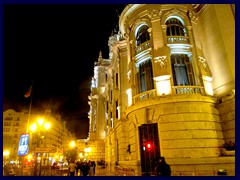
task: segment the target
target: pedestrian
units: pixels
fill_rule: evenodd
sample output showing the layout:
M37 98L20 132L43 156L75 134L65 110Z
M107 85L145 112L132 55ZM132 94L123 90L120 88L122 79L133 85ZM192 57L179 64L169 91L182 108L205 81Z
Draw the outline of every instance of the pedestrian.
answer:
M95 161L92 161L93 165L93 175L95 175L95 171L96 165Z
M83 176L83 162L80 162L79 168L80 170L80 176Z
M90 167L89 172L89 176L93 176L94 175L93 170L94 166L92 161L90 161L89 164L89 169Z
M156 176L171 176L171 170L170 165L167 164L164 157L160 157L158 160L158 161L155 168Z
M80 170L80 161L77 161L76 166L76 174L78 177L78 173ZM79 172L79 174L80 174L80 173Z
M69 167L69 172L70 176L74 176L76 168L76 164L75 164L74 160L70 163L68 169Z
M84 162L82 168L82 170L83 176L87 176L89 172L89 168L90 170L88 163L86 162Z

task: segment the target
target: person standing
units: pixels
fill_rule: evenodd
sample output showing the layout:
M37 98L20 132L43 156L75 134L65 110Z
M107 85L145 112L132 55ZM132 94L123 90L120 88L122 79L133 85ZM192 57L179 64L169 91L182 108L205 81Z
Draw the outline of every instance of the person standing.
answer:
M89 169L90 169L88 164L89 163L85 162L83 164L82 170L83 176L87 176L89 173Z
M92 161L93 167L93 175L95 175L95 170L96 166L95 161Z
M93 170L94 166L92 161L90 161L89 164L89 176L93 176L94 174Z
M70 176L74 176L75 175L76 165L74 161L74 159L69 165L69 172Z
M76 175L78 176L78 174L80 175L80 161L77 161L77 163L76 163ZM79 172L79 173L78 172Z
M160 157L158 160L158 161L155 168L156 176L171 176L171 170L170 165L167 164L164 157Z

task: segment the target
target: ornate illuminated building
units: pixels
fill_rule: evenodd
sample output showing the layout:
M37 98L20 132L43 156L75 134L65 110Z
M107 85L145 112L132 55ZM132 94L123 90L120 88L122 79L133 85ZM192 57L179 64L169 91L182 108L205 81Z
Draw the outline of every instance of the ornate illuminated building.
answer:
M164 156L167 162L171 165L172 175L216 175L217 170L221 168L226 169L229 175L235 175L235 156L222 156L222 145L230 141L235 142L235 6L228 4L130 4L125 7L119 19L119 32L109 37L109 59L103 59L100 53L99 60L95 64L90 99L90 110L89 114L90 124L89 141L98 141L104 143L105 158L107 171L120 171L126 174L129 169L135 176L153 172L155 160L160 156ZM150 150L146 148L146 143L150 144Z

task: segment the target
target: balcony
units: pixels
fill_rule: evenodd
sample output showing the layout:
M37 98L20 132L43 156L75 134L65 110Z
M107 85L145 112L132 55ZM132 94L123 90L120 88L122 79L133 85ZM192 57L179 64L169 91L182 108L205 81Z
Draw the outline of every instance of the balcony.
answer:
M135 55L139 54L139 53L144 51L145 50L150 48L151 46L150 41L148 41L144 42L144 43L140 45L135 48Z
M144 101L150 99L154 99L156 96L156 91L154 88L153 90L147 91L137 95L133 97L133 104L138 103L136 102Z
M167 43L170 44L188 44L189 42L188 37L182 36L167 36Z
M175 94L199 94L204 95L204 91L203 87L199 86L172 86L173 90L174 90Z
M199 86L172 86L173 92L172 94L198 94L205 95L203 87ZM142 102L147 100L154 99L157 97L156 89L152 89L154 90L151 90L138 94L133 97L133 104L135 104L139 102Z

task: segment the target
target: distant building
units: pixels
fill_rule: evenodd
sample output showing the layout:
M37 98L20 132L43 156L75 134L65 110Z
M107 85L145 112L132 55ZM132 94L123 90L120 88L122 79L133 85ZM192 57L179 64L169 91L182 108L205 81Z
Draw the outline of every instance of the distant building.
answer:
M72 138L74 141L76 138L74 134L70 133L66 126L66 121L63 121L60 116L55 116L51 114L51 110L47 110L43 113L34 114L36 113L30 114L29 125L28 133L30 133L30 141L29 154L35 155L36 151L36 148L50 148L49 152L44 153L44 156L51 157L51 161L56 159L55 156L59 157L63 155L63 150L68 147L68 144ZM9 109L3 112L3 149L7 149L10 150L10 155L11 160L18 161L18 145L20 138L21 134L27 133L27 128L29 115L28 112L17 112L13 109ZM30 130L30 126L34 123L37 122L38 118L42 118L51 124L50 130L46 131L42 129L32 133ZM40 135L41 137L39 142L36 141Z
M231 4L130 4L125 7L119 19L119 27L120 31L109 38L109 59L103 59L101 53L94 67L94 75L92 82L91 94L89 100L90 109L89 113L90 125L88 142L102 142L104 149L100 154L104 155L108 171L129 175L145 175L153 172L156 159L160 156L164 156L172 169L172 175L216 175L219 168L226 169L229 175L235 175L235 156L223 156L221 147L225 143L230 141L235 142L235 6ZM147 143L151 146L148 152Z

